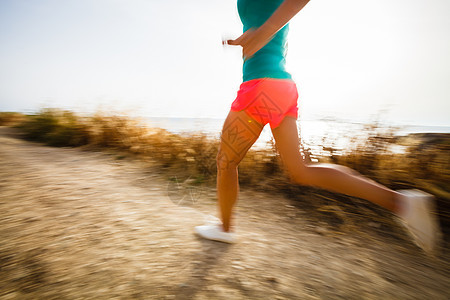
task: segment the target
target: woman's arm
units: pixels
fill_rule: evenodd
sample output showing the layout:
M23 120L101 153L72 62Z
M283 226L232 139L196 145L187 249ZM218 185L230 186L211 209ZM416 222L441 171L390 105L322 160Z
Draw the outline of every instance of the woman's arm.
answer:
M250 29L234 40L228 40L226 44L233 45L239 45L243 47L243 55L245 59L250 57L263 47L270 41L274 34L290 21L310 0L285 0L277 9L265 23L256 29Z

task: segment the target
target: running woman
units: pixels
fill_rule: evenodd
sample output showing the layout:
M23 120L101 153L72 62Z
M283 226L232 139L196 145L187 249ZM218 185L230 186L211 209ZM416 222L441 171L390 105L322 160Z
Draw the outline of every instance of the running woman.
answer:
M432 211L434 203L432 195L416 190L394 191L362 176L354 171L344 166L329 164L308 164L301 156L296 122L298 115L297 101L298 97L296 85L285 68L285 60L289 22L310 0L238 0L237 5L240 18L243 24L243 34L235 40L224 41L224 44L241 46L243 53L243 81L223 126L220 145L217 157L217 184L218 204L222 222L197 226L194 231L203 238L230 243L237 241L232 225L232 212L238 196L238 165L260 134L265 125L269 124L282 160L292 180L298 184L317 187L331 191L365 199L377 204L395 213L406 227L415 242L426 251L432 251L436 246L440 232L438 223Z

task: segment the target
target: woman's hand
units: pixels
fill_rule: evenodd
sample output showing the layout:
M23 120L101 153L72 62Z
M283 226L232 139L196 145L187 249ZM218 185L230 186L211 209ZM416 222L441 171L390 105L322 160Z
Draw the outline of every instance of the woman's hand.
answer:
M260 30L251 28L245 32L239 37L236 39L223 41L223 44L242 46L243 50L243 54L244 60L248 59L252 56L269 42L271 38L271 34L265 34Z

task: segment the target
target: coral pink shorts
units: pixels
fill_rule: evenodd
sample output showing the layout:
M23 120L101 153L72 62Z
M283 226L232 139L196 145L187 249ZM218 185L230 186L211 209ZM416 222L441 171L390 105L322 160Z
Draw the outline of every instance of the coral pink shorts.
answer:
M231 111L245 111L251 117L262 125L270 124L271 128L275 128L280 125L285 116L289 116L297 119L298 115L298 109L297 105L298 95L296 84L291 79L282 79L262 78L260 79L255 79L242 83L235 99L231 106Z

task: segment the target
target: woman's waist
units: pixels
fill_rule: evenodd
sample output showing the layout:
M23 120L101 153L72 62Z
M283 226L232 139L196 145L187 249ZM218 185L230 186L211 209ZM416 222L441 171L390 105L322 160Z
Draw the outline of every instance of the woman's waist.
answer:
M283 71L285 70L286 62L284 55L270 54L256 54L250 58L244 61L243 68L245 70L278 70Z

